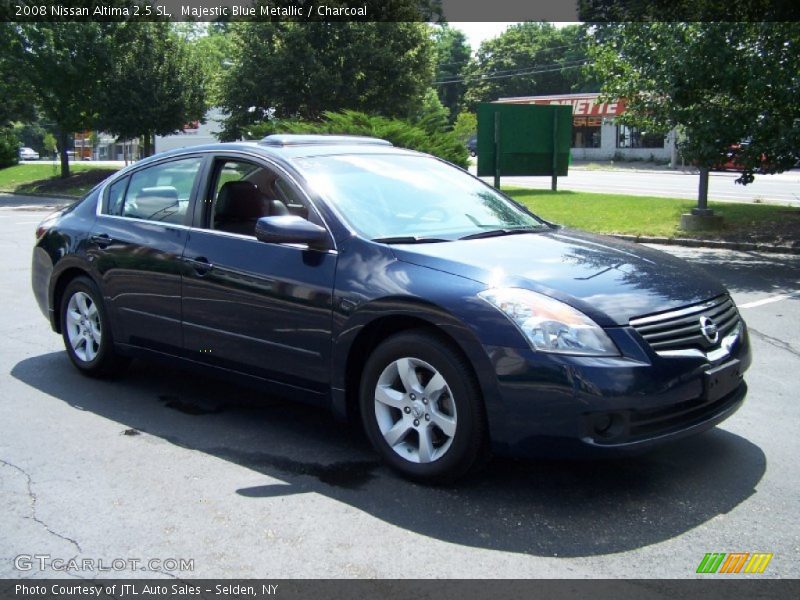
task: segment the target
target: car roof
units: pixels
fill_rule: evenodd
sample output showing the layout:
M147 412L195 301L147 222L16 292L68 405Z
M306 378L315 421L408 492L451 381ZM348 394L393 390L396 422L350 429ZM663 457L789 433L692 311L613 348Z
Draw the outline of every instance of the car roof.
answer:
M139 161L134 165L138 166L163 159L200 152L216 152L235 151L261 155L279 162L292 163L293 159L321 156L364 154L423 155L415 151L394 147L390 142L376 138L369 138L357 136L286 135L270 136L260 141L228 142L185 147L164 152Z

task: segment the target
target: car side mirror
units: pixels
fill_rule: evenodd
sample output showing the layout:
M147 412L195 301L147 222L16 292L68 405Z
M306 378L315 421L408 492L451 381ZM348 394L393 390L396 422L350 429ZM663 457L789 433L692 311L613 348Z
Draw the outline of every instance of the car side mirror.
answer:
M292 215L284 215L282 216L269 216L259 218L256 224L255 235L259 241L270 243L296 243L312 245L316 245L325 240L327 232L324 228L298 216Z

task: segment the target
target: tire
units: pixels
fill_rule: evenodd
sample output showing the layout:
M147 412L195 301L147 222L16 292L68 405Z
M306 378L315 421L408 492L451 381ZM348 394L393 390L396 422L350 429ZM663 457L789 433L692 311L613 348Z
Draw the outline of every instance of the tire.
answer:
M489 446L483 403L477 382L466 360L445 341L424 331L411 331L394 335L383 342L373 351L364 368L359 395L362 420L367 437L386 463L406 478L425 483L440 484L452 483L486 462Z
M75 367L83 374L93 377L110 377L120 374L130 361L125 357L119 356L115 351L108 315L100 293L93 281L87 277L77 277L68 284L63 294L60 309L62 336L68 356Z

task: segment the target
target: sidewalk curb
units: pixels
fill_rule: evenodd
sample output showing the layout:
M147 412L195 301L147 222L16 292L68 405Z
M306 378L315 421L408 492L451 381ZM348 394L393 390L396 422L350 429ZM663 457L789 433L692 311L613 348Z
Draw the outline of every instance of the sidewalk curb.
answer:
M607 234L613 237L626 241L637 243L672 245L688 247L700 247L722 249L740 251L752 251L769 253L800 254L800 245L794 246L765 244L742 242L731 242L716 240L709 240L686 238L671 238L644 236L617 234Z
M3 197L11 196L18 197L29 197L38 200L44 199L67 200L75 201L80 200L83 196L73 196L62 194L43 194L32 192L20 193L0 191L0 202Z
M647 168L625 167L616 167L610 166L602 168L590 168L586 165L570 165L568 169L577 171L594 172L637 173L680 175L685 175L694 176L698 175L698 171L692 171L680 169L668 169L670 168L659 169L655 168L651 169Z

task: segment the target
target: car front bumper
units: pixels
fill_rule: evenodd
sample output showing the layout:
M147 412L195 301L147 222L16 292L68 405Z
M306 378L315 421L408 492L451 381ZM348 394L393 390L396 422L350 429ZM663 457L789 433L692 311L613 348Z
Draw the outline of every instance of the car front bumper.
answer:
M547 355L527 349L500 347L487 348L497 384L497 398L486 404L493 447L497 454L563 456L571 454L597 456L629 453L709 429L733 414L743 402L748 390L742 376L752 361L746 325L742 322L741 331L726 355L712 363L698 352L666 357L653 353L631 328L618 328L610 333L623 352L620 357L582 357Z

